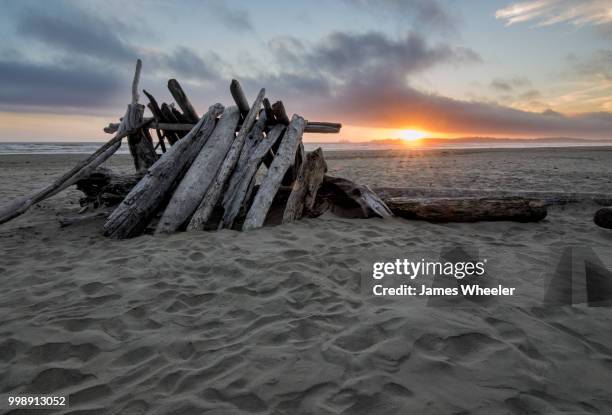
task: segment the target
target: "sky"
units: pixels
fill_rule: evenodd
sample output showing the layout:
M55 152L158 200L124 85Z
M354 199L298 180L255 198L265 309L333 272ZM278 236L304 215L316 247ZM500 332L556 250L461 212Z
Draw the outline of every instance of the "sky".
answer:
M100 141L110 138L101 129L121 116L131 98L130 86L137 57L143 61L141 86L162 102L172 101L166 87L168 78L177 78L201 115L213 103L232 104L228 86L232 78L240 80L250 101L263 86L270 101L283 100L289 113L297 113L312 121L342 122L341 135L307 135L310 141L346 139L356 141L386 138L483 136L528 138L545 137L612 138L612 0L351 0L267 1L175 0L99 0L0 0L0 141Z

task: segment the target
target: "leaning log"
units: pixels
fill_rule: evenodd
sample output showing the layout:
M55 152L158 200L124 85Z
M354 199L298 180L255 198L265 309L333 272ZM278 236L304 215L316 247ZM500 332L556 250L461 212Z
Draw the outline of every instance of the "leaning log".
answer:
M54 181L54 182L42 189L24 197L16 199L4 207L0 209L0 224L4 223L22 214L26 211L33 205L54 195L74 184L79 180L90 175L96 168L117 151L121 144L122 139L137 130L146 126L152 120L147 120L142 123L137 125L135 129L118 134L101 147L93 154L77 164L77 165Z
M250 108L245 94L240 84L236 79L232 79L230 86L230 92L240 112L241 118L244 119L248 115Z
M138 183L109 217L104 226L105 234L115 238L126 238L141 235L153 217L168 200L176 186L204 145L213 131L217 118L223 111L223 106L219 104L214 104L190 132L186 136L173 146L148 170L146 175Z
M292 190L287 202L283 216L283 223L299 220L305 212L307 213L313 210L317 194L327 170L327 166L323 156L322 150L320 147L315 150L307 153L301 167L297 178L293 185Z
M192 122L194 123L198 121L199 117L193 106L183 90L179 83L176 79L170 79L168 82L168 88L177 103L181 109L188 122Z
M288 125L290 121L287 115L284 105L282 101L276 101L272 106L272 110L275 116L276 121L281 124Z
M612 207L605 207L600 209L595 213L594 218L594 223L600 227L608 229L612 229Z
M271 105L268 99L269 98L264 98L263 102L263 106L266 116L266 121L268 125L272 125L276 124L276 121L274 113Z
M516 198L439 198L425 199L391 198L386 201L388 206L395 215L409 219L416 219L434 222L462 222L497 221L536 222L546 218L547 212L545 205L542 201L532 199Z
M280 140L285 130L285 126L278 124L272 128L265 138L263 138L263 130L260 134L257 130L256 134L261 135L248 158L243 164L239 162L233 174L223 201L224 214L219 227L232 228L236 219L246 208L246 203L249 199L255 182L255 176L265 156L273 145ZM261 126L262 131L265 126Z
M242 150L247 136L254 125L265 94L265 89L261 89L242 124L241 129L232 144L218 172L216 177L207 190L200 204L192 217L187 229L191 231L200 230L204 230L206 223L210 218L216 205L217 205L240 156Z
M120 203L142 177L135 174L119 174L107 168L99 167L89 175L81 179L76 182L76 188L84 193L85 196L79 200L80 206L89 206L96 208L103 206L114 206Z
M274 198L281 184L283 177L294 161L295 155L301 141L306 122L300 115L294 115L286 131L277 153L268 171L259 188L245 219L242 230L248 230L257 228L262 226Z
M224 160L235 137L235 129L241 116L237 107L233 106L225 110L206 144L199 153L176 189L157 226L156 232L161 233L175 232L181 228L190 218L202 200L209 186L215 178L220 167Z
M329 176L325 175L322 187L319 192L322 201L327 201L332 209L349 217L364 218L379 217L383 218L393 216L393 214L384 201L371 189L367 186L357 184L349 180L342 178ZM326 209L326 206L319 206L318 209Z

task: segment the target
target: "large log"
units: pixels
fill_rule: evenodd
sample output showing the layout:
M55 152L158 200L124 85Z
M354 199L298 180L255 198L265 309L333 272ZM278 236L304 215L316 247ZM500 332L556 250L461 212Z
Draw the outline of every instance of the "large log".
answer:
M225 158L235 138L235 129L241 116L237 106L226 108L209 139L193 162L172 196L156 228L157 233L167 233L179 230L190 218L202 200L209 186L215 178L219 169Z
M248 212L242 230L248 230L257 228L262 226L274 198L281 184L283 177L294 161L296 152L301 141L306 122L300 115L294 115L286 131L277 153L271 165L256 194L252 204Z
M168 88L177 103L181 109L188 122L192 122L194 123L198 121L199 117L193 106L183 90L179 83L176 79L170 79L168 82Z
M544 219L548 213L544 203L538 200L519 198L447 198L413 199L400 197L387 199L387 204L394 214L403 218L425 220L433 222L466 222L489 221L502 221L535 222Z
M238 108L243 119L248 115L250 108L245 94L240 84L236 79L232 79L230 86L230 92Z
M367 186L357 184L349 180L343 178L328 176L326 175L319 193L323 202L328 202L334 211L341 212L345 216L362 218L379 217L383 218L393 216L389 208L379 196ZM325 209L328 207L318 205L317 210Z
M204 230L206 223L210 218L216 205L217 205L240 156L247 136L252 128L255 122L265 94L265 89L261 89L243 122L242 126L231 146L224 161L219 169L216 177L207 190L200 204L191 219L186 230L192 231L199 230Z
M594 218L594 223L600 227L608 229L612 229L612 207L605 207L600 209L595 213Z
M173 146L148 170L146 175L138 183L109 217L104 226L105 234L115 238L126 238L141 235L153 217L168 200L180 180L208 139L214 128L217 118L223 111L223 106L219 104L214 104L190 132L186 136Z
M255 182L255 176L261 164L264 157L273 145L280 140L285 130L285 126L278 124L271 129L265 138L263 138L263 131L264 125L260 126L261 130L256 131L257 137L253 137L258 141L254 145L252 151L246 160L242 163L239 162L232 176L226 193L223 202L224 213L219 227L232 228L236 219L246 208L246 203L249 199Z
M327 167L321 147L315 150L306 154L304 162L302 164L297 178L293 185L292 190L287 202L283 216L283 223L290 222L302 218L305 211L307 213L313 210L318 190L322 183Z
M79 180L90 175L96 168L117 151L121 144L121 139L146 126L152 120L146 120L135 127L135 129L118 134L101 147L91 155L77 164L77 165L44 188L29 195L17 199L0 209L0 224L4 223L22 214L26 211L33 205L54 195L74 184Z
M281 185L286 186L292 186L292 185L298 176L301 166L305 158L305 152L304 147L302 142L300 141L298 148L295 155L293 164L290 167L285 174L281 183Z

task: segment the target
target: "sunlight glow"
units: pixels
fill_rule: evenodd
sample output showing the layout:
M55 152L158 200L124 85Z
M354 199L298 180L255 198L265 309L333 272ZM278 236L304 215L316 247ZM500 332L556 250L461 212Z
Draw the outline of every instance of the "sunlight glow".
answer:
M427 137L427 133L421 130L405 129L406 130L401 130L399 134L401 138L408 141L412 141L421 139Z

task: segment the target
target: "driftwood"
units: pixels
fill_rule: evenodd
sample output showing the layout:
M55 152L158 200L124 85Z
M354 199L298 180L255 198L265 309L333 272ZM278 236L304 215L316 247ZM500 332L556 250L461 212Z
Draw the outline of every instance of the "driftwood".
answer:
M104 226L105 235L117 238L125 238L139 235L144 232L145 228L158 210L166 203L185 172L204 145L214 128L217 117L223 112L223 107L220 103L210 107L208 111L190 132L186 136L173 146L148 170L146 175L138 183L109 217Z
M111 212L110 208L105 210L100 210L89 213L76 215L75 216L58 218L58 221L61 228L89 221L100 218L106 218Z
M308 122L306 127L305 132L310 133L339 133L341 128L341 124L336 123L318 122Z
M33 205L54 195L74 184L79 180L90 175L96 168L117 151L121 144L121 140L133 132L146 126L151 120L147 120L138 125L132 130L118 134L101 147L93 154L77 164L77 165L54 181L54 182L42 189L24 197L16 199L4 207L0 209L0 224L4 223L22 214L26 211Z
M249 112L250 108L245 94L240 84L236 79L232 79L230 86L230 92L240 112L241 118L245 119Z
M315 121L311 122L309 121L305 128L304 133L339 133L341 129L341 124L336 123L318 122ZM186 132L191 130L195 124L191 123L179 123L173 115L174 122L158 122L152 123L150 128L156 128L160 130L164 130L166 133L175 132ZM112 133L116 132L120 124L121 123L111 123L103 130L108 133ZM162 104L167 106L167 110L171 111L170 107L166 104ZM266 112L267 119L269 120L268 113ZM271 117L274 119L273 112ZM238 130L241 126L239 123ZM163 117L164 121L167 118ZM267 124L271 124L268 121Z
M159 145L165 154L166 150L164 139L166 134L160 131L159 123L164 120L160 107L153 95L149 93L143 89L143 92L147 97L149 101L148 107L154 117L155 121L155 126L156 134L158 138ZM168 140L171 145L171 140Z
M318 190L322 183L327 167L321 148L317 148L315 151L307 153L301 167L297 178L293 185L292 190L287 202L284 213L283 218L284 223L300 219L305 211L307 213L313 211Z
M600 209L595 213L594 218L594 223L600 227L608 229L612 229L612 207L605 207Z
M263 102L263 106L265 113L266 117L266 121L268 125L272 125L276 124L275 116L271 105L268 99L269 98L264 98Z
M544 219L548 213L543 202L538 200L519 198L439 198L425 199L389 198L386 203L395 215L406 218L425 220L433 222L465 222L488 221L500 221L535 222Z
M187 122L197 122L200 118L179 83L176 79L170 79L168 82L168 88L177 103L183 112L184 118L185 116Z
M210 218L215 207L219 201L223 191L237 163L244 145L246 138L255 122L265 94L265 89L261 89L243 122L241 129L232 144L218 172L216 177L207 190L200 204L192 217L187 229L191 231L198 230L203 230L206 223Z
M286 131L277 153L261 185L256 194L252 204L248 212L242 229L247 230L262 227L269 209L281 183L282 179L294 160L296 152L301 141L306 122L300 115L294 115Z
M91 206L95 208L102 206L113 206L119 204L137 183L141 177L135 174L119 174L107 168L99 167L88 176L81 179L76 182L76 188L84 193L85 196L79 200L81 206Z
M235 137L235 128L241 116L237 107L226 108L209 139L197 156L178 186L166 208L160 221L157 226L156 231L162 233L174 232L183 226L190 218L202 200L209 186L215 178L220 166L223 162Z
M272 106L272 110L275 116L276 122L286 125L288 125L290 121L287 115L284 105L282 101L276 101Z
M254 141L252 150L249 155L239 162L232 176L226 193L223 202L224 213L219 227L232 228L236 219L246 208L246 201L250 199L250 196L254 186L255 176L262 162L263 158L269 151L272 146L281 139L286 128L281 125L277 125L272 128L264 139L263 132L264 125L256 126L253 136Z
M383 200L373 191L367 186L357 184L349 180L343 178L328 176L326 175L319 193L322 201L315 209L320 215L320 211L329 208L334 212L343 216L361 218L382 217L394 216Z

